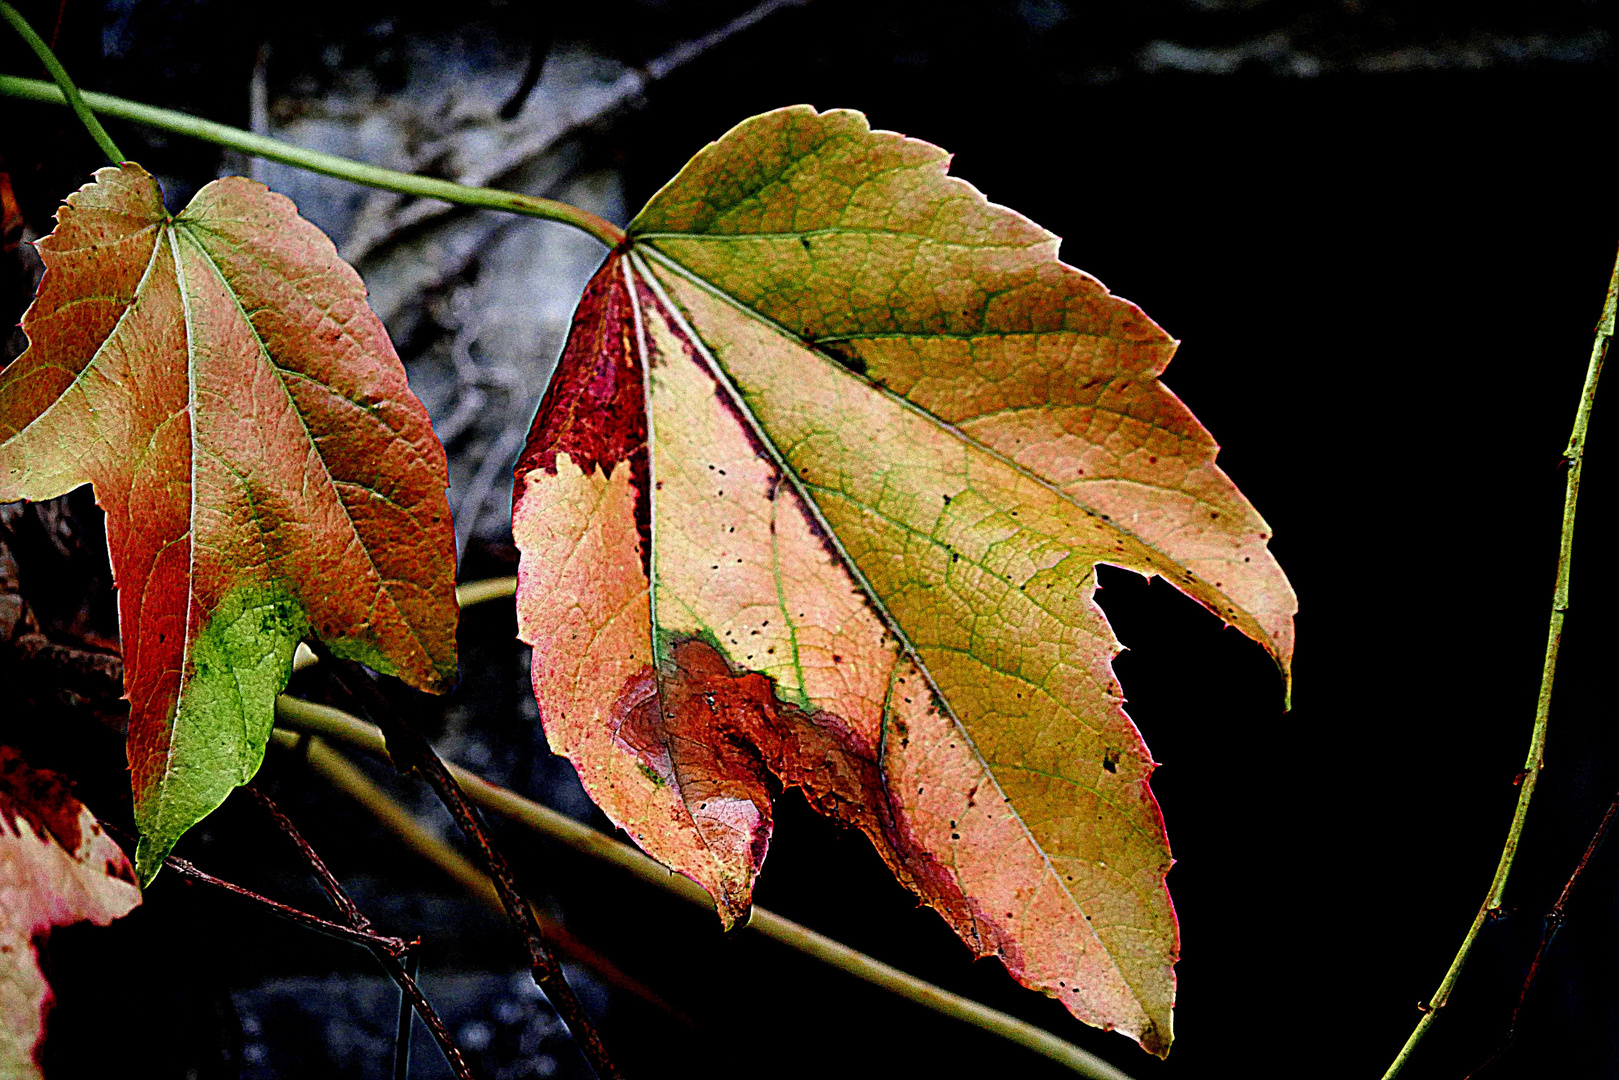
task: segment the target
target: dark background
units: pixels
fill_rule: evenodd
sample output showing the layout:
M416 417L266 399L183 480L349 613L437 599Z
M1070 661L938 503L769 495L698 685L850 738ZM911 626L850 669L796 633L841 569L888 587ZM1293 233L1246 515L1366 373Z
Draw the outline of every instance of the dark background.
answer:
M1240 2L933 4L814 0L718 45L591 130L588 153L623 174L627 207L636 208L696 150L747 115L791 102L847 107L956 152L953 172L1064 237L1063 257L1137 303L1184 343L1165 380L1225 446L1219 461L1274 527L1276 552L1302 599L1292 712L1262 651L1162 584L1104 571L1101 600L1127 650L1116 663L1133 715L1162 767L1153 778L1178 862L1169 879L1184 934L1174 1050L1164 1064L1080 1023L967 951L888 876L862 837L839 832L787 796L757 901L902 968L1049 1028L1139 1076L1380 1076L1440 979L1489 881L1510 816L1534 710L1565 477L1559 466L1619 231L1613 151L1619 68L1612 4ZM713 919L563 852L508 834L528 881L573 932L685 1014L687 1023L588 976L586 992L629 1075L1067 1075L1050 1063L744 934L722 937ZM364 956L162 879L136 913L110 930L58 930L49 957L59 997L46 1061L58 1077L134 1067L148 1076L374 1075L376 1047L352 1032L387 1031L394 1005ZM378 4L278 6L199 2L66 4L61 53L84 85L246 126L247 80L260 43L275 42L272 87L343 62L373 65L386 86L391 37L481 21L538 52L573 44L635 66L734 17L746 4L604 0L566 9L466 1L426 18ZM1613 403L1599 401L1587 464L1570 611L1544 772L1501 920L1487 926L1457 991L1405 1076L1461 1077L1487 1056L1502 1033L1547 911L1619 785L1607 624L1615 604ZM269 761L272 789L381 923L427 936L429 986L490 1076L575 1075L580 1065L521 983L518 947L501 928L290 761ZM1512 1050L1490 1076L1612 1077L1619 1068L1619 847L1604 849L1581 881ZM462 635L466 683L433 722L492 777L582 813L568 775L532 730L509 608L469 612ZM0 706L0 737L73 774L90 805L113 822L128 816L114 702L63 692L14 665L26 707ZM25 596L64 637L108 632L104 560L94 507L81 491L64 513L7 518ZM66 112L0 99L0 149L33 229L100 161ZM273 835L234 799L179 849L209 869L317 909L319 900ZM126 153L184 185L218 174L218 149L110 124ZM463 578L512 572L509 545L469 547ZM7 260L7 326L26 302L25 265ZM0 70L39 76L7 38ZM57 3L19 4L47 32Z

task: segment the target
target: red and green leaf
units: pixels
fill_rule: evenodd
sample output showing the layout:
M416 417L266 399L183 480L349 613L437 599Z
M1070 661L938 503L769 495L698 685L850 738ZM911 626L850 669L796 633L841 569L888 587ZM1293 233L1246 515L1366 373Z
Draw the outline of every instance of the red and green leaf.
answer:
M132 910L142 900L128 858L104 832L93 814L73 797L67 781L53 772L33 769L10 747L0 746L0 1076L15 1080L43 1077L37 1059L52 995L36 954L53 927L88 921L103 927Z
M103 170L60 209L57 229L38 246L48 270L24 322L29 350L0 374L0 500L47 499L89 482L104 510L119 596L140 877L148 881L179 836L255 775L298 641L314 634L334 651L426 690L443 691L456 677L454 567L445 457L358 276L288 200L240 177L210 183L176 216L165 211L158 183L137 165Z
M771 832L771 784L800 787L821 811L862 829L894 872L980 955L997 955L1021 982L1059 998L1081 1020L1126 1032L1160 1055L1170 1046L1178 931L1164 879L1172 859L1148 778L1155 764L1124 709L1110 661L1119 648L1093 596L1099 562L1162 576L1266 648L1287 672L1296 598L1266 546L1270 530L1214 462L1217 444L1159 379L1176 343L1138 309L1057 258L1058 238L946 174L948 155L929 144L870 129L858 113L795 107L752 118L703 151L645 207L588 288L517 470L520 634L534 646L534 686L549 740L573 761L595 801L650 854L709 889L726 924L746 913Z

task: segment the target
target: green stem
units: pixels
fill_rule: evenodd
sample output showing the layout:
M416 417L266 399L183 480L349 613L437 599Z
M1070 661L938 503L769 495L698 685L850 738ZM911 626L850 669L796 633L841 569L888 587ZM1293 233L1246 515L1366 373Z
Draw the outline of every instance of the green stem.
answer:
M87 106L85 100L48 45L43 41L15 8L8 3L0 2L0 17L10 24L31 48L55 81L55 88L42 82L37 85L55 90L60 94L62 103L69 105L111 163L116 166L122 164L126 159L95 116Z
M81 101L100 114L199 139L241 152L375 188L467 206L508 212L563 223L585 232L612 249L626 241L624 231L600 216L559 201L409 174L363 164L339 156L311 150L190 115L103 94L84 94ZM0 95L51 104L66 104L63 90L47 82L0 75ZM89 124L96 122L87 112Z
M463 609L492 600L514 597L518 578L514 576L510 576L463 583L455 588L459 607Z
M914 977L774 913L755 907L745 927L896 995L996 1035L1063 1064L1080 1075L1097 1080L1130 1080L1129 1076L1103 1060L1035 1026ZM469 799L484 808L589 856L612 865L691 904L712 911L713 901L702 887L622 843L564 815L489 782L463 768L446 763ZM282 695L276 702L277 721L286 728L378 755L387 754L381 730L340 710ZM384 822L398 821L390 803L372 808Z
M1571 562L1575 517L1586 440L1598 382L1609 344L1615 332L1616 303L1619 299L1619 258L1615 261L1602 315L1595 332L1586 376L1570 439L1564 452L1567 475L1558 564L1539 694L1528 756L1521 776L1520 793L1505 844L1488 892L1439 987L1407 1041L1385 1073L1384 1080L1391 1080L1399 1074L1447 1001L1484 924L1500 910L1507 881L1513 865L1542 765L1556 666L1565 617L1569 606Z

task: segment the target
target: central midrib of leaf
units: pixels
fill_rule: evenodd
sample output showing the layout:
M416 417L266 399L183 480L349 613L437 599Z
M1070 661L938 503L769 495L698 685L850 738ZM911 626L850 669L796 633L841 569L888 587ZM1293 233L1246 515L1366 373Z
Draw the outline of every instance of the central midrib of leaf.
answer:
M904 399L869 382L804 341L802 337L716 287L655 248L635 248L630 257L639 273L702 356L704 363L732 401L793 491L798 495L836 551L843 568L859 586L910 661L922 675L934 699L974 755L982 762L1003 806L1008 807L1041 860L1048 875L1076 910L1085 911L1025 820L1022 811L1004 790L996 768L1004 768L983 754L911 638L850 555L816 499L755 414L738 387L650 270L639 259L643 250L686 278L777 333L784 335L866 391L878 391L956 435L961 440L1004 462L1004 457L985 448L954 427ZM888 710L885 704L878 749L879 764L883 761L888 737ZM1009 461L1005 464L1071 502L1067 496ZM1109 961L1127 985L1135 986L1108 950ZM886 797L893 798L886 769L878 768ZM643 354L643 375L649 379ZM794 643L795 666L799 661ZM656 591L655 578L650 587Z
M279 364L242 304L241 297L206 246L191 234L201 232L256 263L262 271L294 285L263 261L205 225L182 215L169 226L172 244L181 235L213 271L225 293L232 299L238 319L251 335L261 361L273 371L304 436L320 465L325 482L370 570L379 583L387 583L340 492L343 483L333 475L320 442L315 436L286 383L288 375L301 378L322 388L328 394L364 412L374 411L365 405L337 392L333 387L308 374L288 369ZM196 519L195 455L206 452L196 434L195 370L190 357L193 335L190 320L190 300L176 245L175 252L176 271L187 313L188 387L192 425L192 524ZM241 487L260 526L255 535L265 554L264 567L273 563L252 486L232 470L241 482ZM425 657L432 655L413 620L400 619ZM412 466L423 470L428 464L417 456ZM382 499L389 498L371 487L364 490Z

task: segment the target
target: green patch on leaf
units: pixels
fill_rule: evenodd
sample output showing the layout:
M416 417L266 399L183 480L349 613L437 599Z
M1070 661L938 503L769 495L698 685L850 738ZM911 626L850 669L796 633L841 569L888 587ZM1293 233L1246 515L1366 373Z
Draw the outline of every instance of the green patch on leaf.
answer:
M284 589L249 586L232 591L219 605L213 617L193 643L185 685L171 729L170 766L136 817L140 835L135 866L143 883L150 883L179 836L218 807L236 786L250 782L262 762L273 723L274 701L290 677L294 650L307 631L307 623L295 598Z

